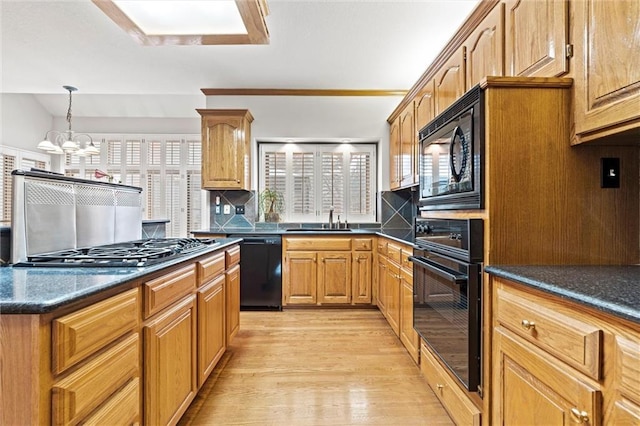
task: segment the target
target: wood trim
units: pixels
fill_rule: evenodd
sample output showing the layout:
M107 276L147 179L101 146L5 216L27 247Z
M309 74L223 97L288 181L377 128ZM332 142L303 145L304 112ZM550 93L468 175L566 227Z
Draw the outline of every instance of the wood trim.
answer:
M406 96L407 90L385 90L365 89L361 90L339 89L288 89L260 88L201 88L202 93L207 96L353 96Z
M512 77L490 76L486 76L479 84L482 89L500 87L510 87L523 88L530 87L561 88L570 88L573 84L573 79L569 78L548 77Z
M140 44L150 46L181 45L231 45L254 44L269 44L269 35L264 18L268 13L268 9L262 5L263 0L236 0L236 4L247 30L247 34L206 34L172 35L148 35L139 27L111 0L92 0L92 2L120 27Z
M392 122L417 95L424 86L434 77L436 73L463 44L466 40L500 1L501 0L481 0L466 20L454 35L413 86L409 90L404 98L390 115L387 121Z

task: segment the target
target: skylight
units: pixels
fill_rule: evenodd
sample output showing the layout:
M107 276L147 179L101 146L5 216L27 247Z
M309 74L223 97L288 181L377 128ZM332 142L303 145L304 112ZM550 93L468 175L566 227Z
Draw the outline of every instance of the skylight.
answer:
M144 1L120 0L113 0L114 4L118 7L147 35L174 35L219 34L248 34L235 0L221 0L207 1L203 0L191 1L148 0Z

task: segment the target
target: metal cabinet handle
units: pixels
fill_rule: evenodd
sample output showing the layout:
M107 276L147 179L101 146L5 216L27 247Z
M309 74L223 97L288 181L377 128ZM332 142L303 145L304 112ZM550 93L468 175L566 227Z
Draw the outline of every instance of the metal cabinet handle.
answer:
M526 320L522 320L521 322L521 326L526 330L531 330L535 329L535 322Z
M443 390L444 386L445 385L440 384L436 384L436 388L441 391Z
M586 411L582 411L577 408L571 408L571 413L573 417L574 422L579 424L588 423L589 421L589 417L587 412Z

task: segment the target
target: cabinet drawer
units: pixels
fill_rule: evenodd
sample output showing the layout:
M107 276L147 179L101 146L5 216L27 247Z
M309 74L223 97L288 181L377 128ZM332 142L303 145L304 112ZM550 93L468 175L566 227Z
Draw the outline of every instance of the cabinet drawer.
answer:
M505 327L591 377L599 380L601 376L601 363L602 331L597 327L581 320L579 314L565 305L558 304L545 300L541 300L529 295L510 288L498 287L495 305L497 320Z
M122 389L110 398L107 402L88 418L83 421L83 426L120 425L131 425L140 423L140 379L137 377L132 380Z
M423 374L430 386L449 414L456 424L461 425L469 425L480 426L481 415L478 409L466 396L458 386L448 375L443 369L435 358L427 348L424 343L421 344L420 367Z
M240 248L239 246L235 246L226 250L225 254L226 264L226 269L228 269L234 265L240 262Z
M400 266L401 262L401 247L394 244L388 244L387 251L387 255L389 259L393 261Z
M286 250L312 250L316 251L331 250L351 250L351 238L318 238L312 237L310 238L286 238Z
M412 270L408 270L404 267L400 269L400 275L402 279L413 286L413 272Z
M197 262L198 278L198 286L205 284L213 278L223 273L225 269L225 252L219 252L203 260Z
M616 356L615 360L616 370L616 379L619 389L623 395L633 400L640 405L640 339L625 338L621 336L616 336Z
M146 319L164 308L179 300L182 297L192 292L196 285L195 263L169 273L164 276L158 278L144 283L143 287L144 291L144 313Z
M137 327L139 316L139 293L137 289L133 289L92 305L84 309L54 320L52 324L52 367L54 374L58 374L115 340L129 331Z
M138 333L132 335L109 350L89 362L80 369L53 385L52 390L52 423L57 424L65 424L76 423L105 402L113 393L135 377L139 377L140 346Z
M387 250L388 244L386 240L382 239L378 239L377 244L377 253L382 255L387 256Z
M401 251L401 267L404 269L413 270L413 266L412 262L409 261L409 256L413 256L413 249L407 248L402 248Z
M353 250L360 251L368 251L372 250L373 245L372 240L371 238L354 238L353 241Z

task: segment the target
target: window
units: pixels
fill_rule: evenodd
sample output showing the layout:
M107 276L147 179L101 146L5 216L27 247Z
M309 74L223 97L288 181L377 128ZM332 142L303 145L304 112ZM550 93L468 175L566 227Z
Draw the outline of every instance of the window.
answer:
M12 181L11 172L16 169L29 170L33 168L48 170L50 169L50 156L47 154L38 153L7 147L0 147L0 192L3 198L0 210L0 222L8 224L11 222L12 204Z
M375 144L301 144L259 143L259 192L268 189L276 190L282 194L284 202L283 220L291 222L323 222L327 220L330 208L334 207L334 220L339 214L342 221L359 222L375 222L375 179L376 173Z
M65 174L88 179L96 179L94 175L96 169L100 169L113 176L115 182L143 188L143 219L170 219L167 229L167 237L186 237L192 230L201 229L208 225L202 221L208 217L206 204L207 200L200 188L201 174L201 135L190 135L183 137L175 135L94 135L94 144L101 149L101 155L82 158L67 154Z

